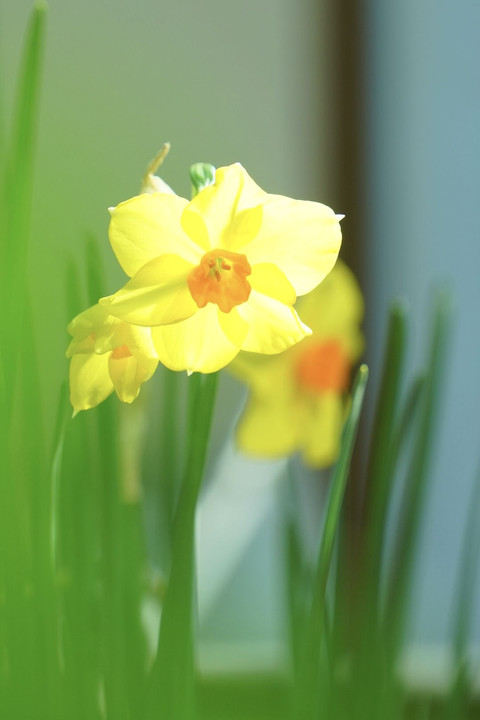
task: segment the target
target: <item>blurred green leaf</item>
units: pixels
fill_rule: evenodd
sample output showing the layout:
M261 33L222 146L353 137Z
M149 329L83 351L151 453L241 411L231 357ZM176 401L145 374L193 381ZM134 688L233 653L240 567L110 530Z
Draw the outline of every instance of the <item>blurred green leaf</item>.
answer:
M392 663L397 655L404 626L409 588L411 581L420 523L423 512L433 448L434 436L437 425L441 398L444 382L444 372L450 323L451 301L449 293L443 292L437 295L435 307L430 348L426 366L428 370L418 432L415 441L407 477L404 499L402 503L398 535L396 539L393 566L388 582L385 629L389 638L389 656Z
M321 654L324 635L324 621L325 617L327 585L343 499L349 471L368 375L368 368L363 364L358 371L353 390L350 413L344 428L339 457L335 466L328 497L323 528L312 591L311 606L306 611L305 623L302 629L299 666L296 681L296 712L298 717L307 719L317 718L320 711L321 669Z
M475 480L469 507L467 522L465 528L462 546L458 577L458 585L455 622L455 630L453 652L453 678L445 709L444 720L459 720L464 717L468 711L469 703L474 694L472 683L472 660L469 656L469 650L468 646L471 635L474 617L475 601L475 594L478 576L478 556L480 545L480 470Z
M386 345L381 382L379 386L377 404L371 441L365 500L366 515L364 525L366 532L363 578L368 590L368 598L365 596L366 621L369 625L368 633L373 630L372 624L379 611L379 584L383 542L388 502L390 498L394 477L394 467L392 461L394 450L394 435L405 365L407 330L407 317L403 305L397 302L391 307L388 335Z
M169 580L162 610L157 654L150 679L147 713L148 720L155 720L159 713L172 720L189 720L195 716L195 701L194 696L195 676L194 661L195 543L194 539L196 506L204 472L217 385L217 372L207 376L196 372L190 379L188 459L181 488L173 526L172 561Z

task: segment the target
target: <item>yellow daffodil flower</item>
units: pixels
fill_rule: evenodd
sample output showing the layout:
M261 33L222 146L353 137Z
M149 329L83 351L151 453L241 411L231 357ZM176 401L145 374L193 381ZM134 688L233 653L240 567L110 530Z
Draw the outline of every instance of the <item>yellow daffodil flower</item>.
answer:
M75 413L94 407L104 400L115 390L121 401L131 403L138 395L141 385L153 375L158 364L158 360L152 342L150 329L131 325L109 315L106 309L97 304L75 317L69 325L68 330L73 337L66 354L71 358L70 367L70 399Z
M217 169L215 183L204 188L191 201L166 193L141 194L112 209L109 237L116 256L131 280L115 294L99 301L111 315L130 323L152 328L152 338L160 361L172 370L213 372L228 364L241 350L270 354L281 352L310 334L310 329L302 322L293 306L297 296L308 293L322 281L335 264L341 241L339 218L326 205L267 194L256 185L240 164Z
M354 276L342 262L338 261L334 269L321 285L298 302L297 309L313 331L310 337L281 355L272 357L241 353L230 366L231 371L249 386L250 394L237 430L238 446L249 454L261 457L282 457L299 451L307 464L313 467L326 467L336 460L344 417L352 366L359 358L363 348L363 338L359 327L363 312L363 299Z

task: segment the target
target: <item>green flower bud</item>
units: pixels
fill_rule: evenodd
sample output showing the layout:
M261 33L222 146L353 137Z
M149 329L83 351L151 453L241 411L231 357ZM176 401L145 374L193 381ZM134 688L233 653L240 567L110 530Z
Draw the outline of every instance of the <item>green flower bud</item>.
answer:
M190 168L190 176L192 184L192 198L207 186L214 184L215 180L215 167L208 163L195 163Z

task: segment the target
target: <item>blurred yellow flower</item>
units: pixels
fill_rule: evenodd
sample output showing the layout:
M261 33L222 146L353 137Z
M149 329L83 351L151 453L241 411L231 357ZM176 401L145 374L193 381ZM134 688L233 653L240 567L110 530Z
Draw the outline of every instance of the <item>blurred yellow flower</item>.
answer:
M257 355L241 353L230 366L231 371L249 386L250 394L237 430L238 446L249 454L261 457L281 457L300 451L305 462L312 467L326 467L334 462L338 454L340 437L344 418L352 366L360 357L364 345L360 325L363 314L362 296L354 276L340 260L321 286L299 300L297 310L313 330L313 334L281 355L267 358Z
M172 370L213 372L228 364L241 350L270 354L279 353L310 334L293 307L297 295L308 293L321 282L335 264L341 241L339 219L330 208L315 202L297 201L281 196L267 194L256 185L240 164L217 170L215 183L201 190L192 201L167 193L142 194L112 208L109 237L118 260L131 279L120 291L99 301L113 316L130 323L152 328L152 338L159 360Z
M153 375L158 364L158 360L152 342L150 329L131 325L109 315L106 309L97 304L75 317L68 326L68 331L73 337L66 354L71 358L70 367L70 400L75 412L92 408L104 400L115 390L121 401L131 403L138 395L141 385Z

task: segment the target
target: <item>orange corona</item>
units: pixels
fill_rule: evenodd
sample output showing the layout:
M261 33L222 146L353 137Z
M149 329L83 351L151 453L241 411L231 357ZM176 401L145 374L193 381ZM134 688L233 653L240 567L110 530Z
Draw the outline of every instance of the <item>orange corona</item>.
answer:
M247 301L251 291L251 287L246 277L251 274L251 268L245 255L221 249L214 249L203 256L199 265L192 270L188 277L188 285L190 292L198 307L203 308L209 302L217 304L221 311L228 313L236 306Z
M320 393L328 391L343 392L347 390L349 381L350 365L340 343L334 339L319 343L310 343L300 355L296 365L297 379L302 387L311 391Z
M113 351L111 355L112 359L123 359L129 357L131 357L131 353L128 348L127 345L117 346Z

